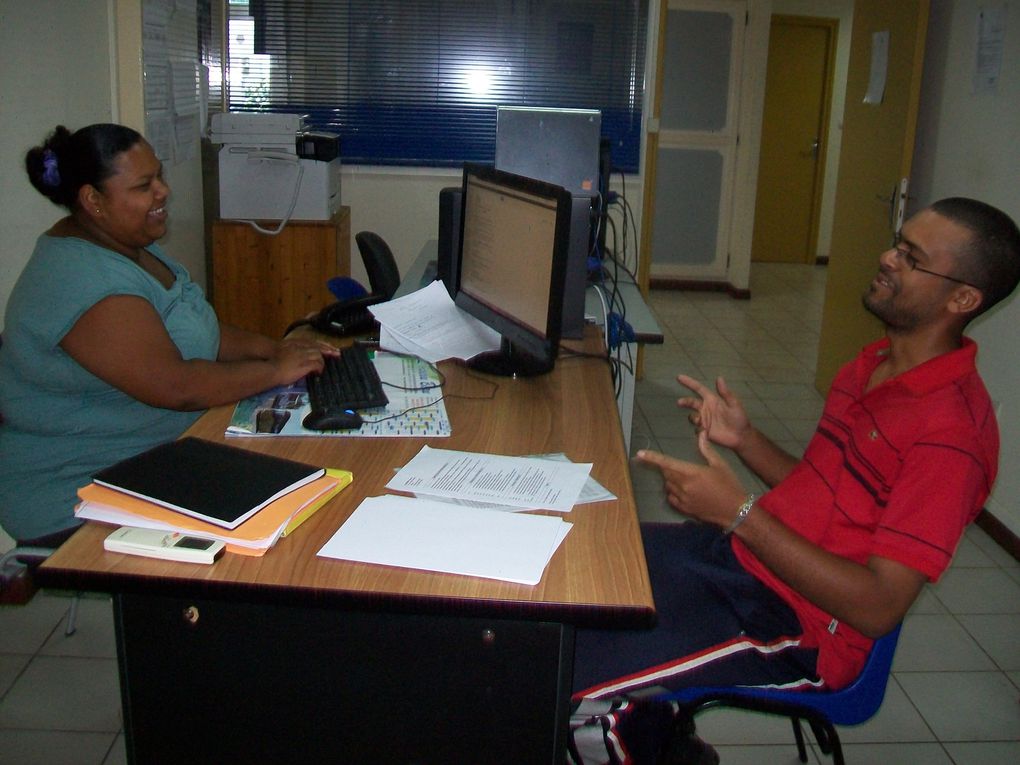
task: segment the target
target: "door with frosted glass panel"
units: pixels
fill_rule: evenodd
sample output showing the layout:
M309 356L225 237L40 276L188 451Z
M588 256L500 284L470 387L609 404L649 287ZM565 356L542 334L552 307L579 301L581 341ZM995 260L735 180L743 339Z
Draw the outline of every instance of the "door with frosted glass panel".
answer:
M665 27L661 40L657 118L650 121L650 132L658 133L648 146L656 145L655 158L650 277L658 281L687 280L720 280L726 278L736 153L741 61L747 2L671 1L667 3Z

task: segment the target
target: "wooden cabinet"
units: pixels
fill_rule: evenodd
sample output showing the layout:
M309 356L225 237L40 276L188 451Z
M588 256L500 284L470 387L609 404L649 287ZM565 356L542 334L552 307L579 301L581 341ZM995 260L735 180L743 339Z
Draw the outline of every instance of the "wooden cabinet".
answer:
M334 300L326 285L330 278L350 275L350 209L342 206L330 221L292 221L276 236L261 233L245 222L222 220L214 221L212 237L212 303L220 320L240 328L279 338L292 321L326 305Z

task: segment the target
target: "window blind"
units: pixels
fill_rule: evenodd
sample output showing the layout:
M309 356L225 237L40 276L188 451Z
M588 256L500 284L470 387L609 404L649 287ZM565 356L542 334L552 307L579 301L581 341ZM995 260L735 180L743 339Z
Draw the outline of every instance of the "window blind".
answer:
M465 161L491 162L494 157L496 109L499 105L601 109L603 137L610 141L614 169L632 172L638 167L648 0L229 0L227 106L232 111L260 110L308 114L313 128L340 134L342 155L347 163L455 166Z

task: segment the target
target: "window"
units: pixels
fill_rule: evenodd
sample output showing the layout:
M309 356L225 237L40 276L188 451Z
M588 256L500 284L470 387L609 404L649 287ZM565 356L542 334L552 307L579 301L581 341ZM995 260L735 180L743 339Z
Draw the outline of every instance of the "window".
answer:
M231 111L265 110L308 114L313 128L339 133L344 162L369 164L458 165L465 161L492 162L494 155L496 106L511 105L601 109L604 138L610 138L614 168L631 172L638 169L648 0L269 0L228 0L227 103Z

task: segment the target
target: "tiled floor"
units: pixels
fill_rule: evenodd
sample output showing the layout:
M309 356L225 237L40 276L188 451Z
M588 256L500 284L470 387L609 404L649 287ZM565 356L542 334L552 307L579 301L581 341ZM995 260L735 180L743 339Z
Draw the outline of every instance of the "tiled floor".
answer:
M978 529L971 529L951 569L939 584L927 587L905 623L885 703L879 714L865 725L842 731L848 763L983 765L1020 762L1020 566ZM652 305L668 338L663 346L647 348L645 379L638 384L632 450L647 446L693 458L691 428L674 403L681 390L674 377L680 370L707 381L724 374L760 427L791 450L800 450L812 431L823 401L812 385L825 273L824 268L759 264L753 269L751 301L738 301L717 293L653 293ZM66 638L63 621L70 601L63 593L40 593L28 606L0 608L0 763L111 765L125 761L110 601L94 596L82 600L76 634ZM720 709L699 717L700 733L719 749L724 765L796 763L792 734L785 720ZM656 475L635 467L634 482L643 519L677 518L665 505ZM830 761L813 749L811 762Z

